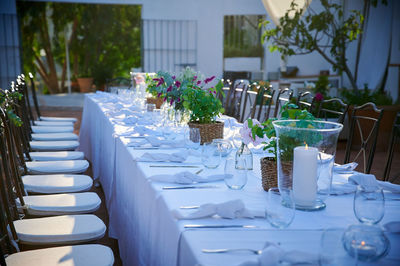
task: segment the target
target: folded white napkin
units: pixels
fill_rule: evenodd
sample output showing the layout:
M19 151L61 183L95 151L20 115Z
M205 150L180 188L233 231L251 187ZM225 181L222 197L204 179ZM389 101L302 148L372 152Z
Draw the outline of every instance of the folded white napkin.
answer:
M177 153L168 154L170 153L146 153L141 156L137 161L146 162L184 162L187 158L187 154L179 152L175 152Z
M330 193L331 195L335 195L350 194L355 192L357 187L357 186L353 184L346 183L344 184L332 184Z
M134 128L135 133L137 133L142 136L145 135L154 135L158 136L162 135L162 132L156 131L145 126L144 126L139 125Z
M173 210L174 216L178 219L198 219L205 218L217 215L223 218L233 219L236 218L254 218L258 217L265 218L265 210L260 211L250 210L246 208L242 200L232 200L226 202L217 204L211 203L203 204L195 211L186 215L181 213L183 210Z
M286 251L276 244L269 242L267 242L264 247L261 254L256 262L252 261L242 263L240 266L272 266L284 263L290 265L304 264L311 265L318 265L319 261L319 257L318 254L315 254L296 250Z
M391 221L393 222L386 223L384 226L384 227L388 232L395 233L400 233L400 221Z
M335 172L348 171L353 171L358 165L359 164L355 162L351 162L351 163L341 165L337 164L336 163L333 167L333 171Z
M356 173L349 176L347 184L332 184L331 190L331 194L335 195L339 195L343 194L352 193L356 191L357 185L359 185L369 190L375 190L379 188L379 187L387 191L394 193L400 193L400 185L393 184L389 182L380 181L376 180L375 176L371 174Z
M212 182L216 181L223 180L225 176L223 174L206 176L202 176L192 173L188 171L184 171L173 175L163 174L150 176L149 178L153 181L172 183L185 184L201 183Z
M162 145L178 148L180 147L184 147L184 143L181 141L176 141L161 139L154 136L149 136L145 138L147 142L151 144L154 147L158 147Z

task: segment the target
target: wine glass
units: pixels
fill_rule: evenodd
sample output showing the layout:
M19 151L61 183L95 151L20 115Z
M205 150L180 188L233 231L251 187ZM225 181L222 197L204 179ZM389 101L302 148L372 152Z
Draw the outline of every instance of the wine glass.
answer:
M365 224L370 225L376 224L380 222L384 216L385 204L384 194L382 189L378 187L365 187L359 185L356 190L353 203L353 207L354 213L356 217L360 222Z
M243 188L246 184L247 182L247 172L246 161L245 159L241 159L236 161L234 158L226 159L224 171L225 177L224 179L225 183L229 189L235 190L239 190Z
M210 142L212 143L204 143L202 146L202 151L201 156L202 162L205 167L210 169L214 169L218 167L220 163L221 159L221 153L218 148L218 144Z
M295 205L293 197L293 191L286 189L270 188L268 191L268 197L266 213L266 217L269 223L274 227L282 229L288 227L292 222L294 218L295 214ZM281 203L285 202L285 204Z
M185 145L188 149L196 149L196 150L200 147L201 139L200 132L199 128L186 128L185 131L184 135Z

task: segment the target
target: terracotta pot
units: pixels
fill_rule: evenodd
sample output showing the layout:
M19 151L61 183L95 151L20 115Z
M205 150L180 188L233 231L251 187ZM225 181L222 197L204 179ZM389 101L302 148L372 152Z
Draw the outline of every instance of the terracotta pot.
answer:
M91 92L91 90L93 82L93 78L89 77L90 78L77 78L77 82L78 82L80 88L80 92L82 93L86 93Z
M213 139L222 139L223 137L224 123L219 121L214 122L216 123L201 124L199 123L189 122L188 125L191 128L199 128L201 140L201 144L206 143L212 142Z
M383 116L380 123L377 144L376 151L386 151L388 148L393 124L396 118L396 114L400 111L400 105L389 105L387 106L377 106L378 109L383 109ZM359 131L356 127L353 138L352 148L357 150L360 148L361 142ZM372 117L377 117L375 112L371 110L363 110L358 112L357 114ZM363 120L360 126L367 129L363 134L365 139L371 127L371 124ZM350 106L348 113L349 121L351 120L351 116L354 106Z
M152 97L148 97L147 99L146 97L146 102L152 104L156 104L156 108L159 109L160 109L163 103L163 99L159 98Z

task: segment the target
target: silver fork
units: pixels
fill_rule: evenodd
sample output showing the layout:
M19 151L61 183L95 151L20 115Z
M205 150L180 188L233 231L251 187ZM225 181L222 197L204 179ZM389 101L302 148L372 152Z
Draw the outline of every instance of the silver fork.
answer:
M256 255L260 255L262 254L262 250L251 249L247 248L237 248L233 249L202 249L202 252L205 253L221 253L238 252L248 252L252 253Z

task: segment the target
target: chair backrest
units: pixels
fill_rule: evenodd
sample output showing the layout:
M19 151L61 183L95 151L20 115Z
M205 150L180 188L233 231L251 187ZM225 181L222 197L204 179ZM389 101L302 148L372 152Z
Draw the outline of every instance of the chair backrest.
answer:
M233 84L228 94L228 97L226 101L226 105L225 110L227 115L234 116L232 117L238 118L240 114L240 106L242 98L243 92L243 91L247 91L247 87L249 83L247 80L236 80Z
M343 124L347 113L348 111L349 105L344 103L341 99L337 98L330 98L332 99L322 100L319 104L314 104L317 105L316 110L316 117L319 118L326 120L329 118L333 118L337 119L336 122Z
M252 83L244 94L244 102L242 107L242 114L241 114L239 122L244 123L242 122L246 120L249 118L255 118L255 114L257 105L258 96L259 96L262 89L260 87L257 83ZM248 109L247 106L251 106Z
M399 138L400 134L400 113L397 113L396 118L394 121L393 125L390 139L389 144L389 148L387 153L387 157L386 161L383 175L384 181L386 181L393 182L397 180L400 176L397 172L395 177L390 178L391 167L393 159L394 148Z
M40 120L41 115L37 98L35 85L34 81L34 77L32 73L29 72L29 76L31 87L31 89L33 101L37 115L37 119Z
M370 173L371 168L375 152L379 129L380 122L382 118L383 114L383 110L377 108L374 103L369 102L361 106L354 108L351 115L350 125L347 145L346 147L345 158L344 163L349 163L350 161L357 161L361 154L362 156L363 169L364 173ZM352 149L356 147L357 145L359 149L354 157L351 160ZM357 143L355 137L356 133L360 139L360 144ZM369 148L369 152L367 151Z
M282 88L284 89L279 90L275 103L275 107L274 116L276 118L278 117L278 113L281 107L286 103L290 101L293 95L293 91L291 89L287 88Z
M239 120L240 120L240 118L242 107L242 102L250 85L248 81L243 81L245 82L240 82L236 87L234 93L235 97L233 99L232 107L234 108L233 112L233 116Z
M263 89L263 93L262 104L263 107L265 106L265 112L263 118L260 120L263 109L264 108L261 108L260 108L258 113L257 118L260 122L263 122L269 119L270 114L271 110L271 107L273 103L274 97L275 92L276 92L271 85L268 87Z
M22 89L22 91L24 98L25 101L24 102L27 108L27 115L29 116L29 120L33 123L34 123L34 119L35 120L33 115L32 110L30 103L29 96L28 87L26 83L25 75L21 73L20 78L23 84Z
M314 96L311 92L307 91L301 92L298 96L296 104L299 108L303 110L305 109L310 112L311 112L314 106L315 97Z

